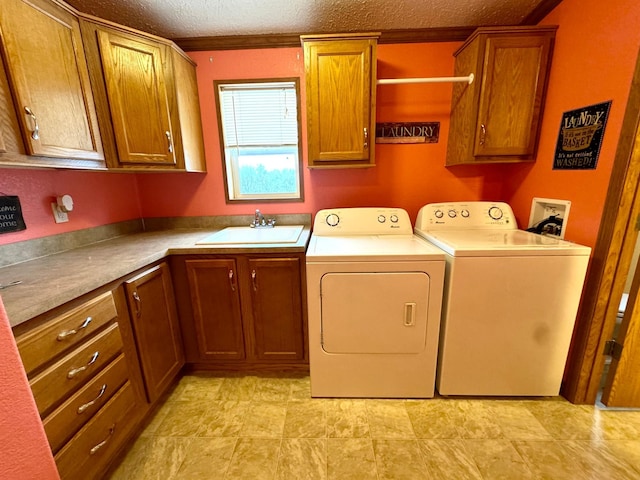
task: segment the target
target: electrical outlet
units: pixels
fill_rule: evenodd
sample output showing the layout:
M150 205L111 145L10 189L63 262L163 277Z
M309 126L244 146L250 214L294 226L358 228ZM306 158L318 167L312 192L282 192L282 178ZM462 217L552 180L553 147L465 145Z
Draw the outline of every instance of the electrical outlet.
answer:
M67 222L69 221L67 213L62 211L57 204L58 203L52 202L51 205L55 222L56 223L62 223Z

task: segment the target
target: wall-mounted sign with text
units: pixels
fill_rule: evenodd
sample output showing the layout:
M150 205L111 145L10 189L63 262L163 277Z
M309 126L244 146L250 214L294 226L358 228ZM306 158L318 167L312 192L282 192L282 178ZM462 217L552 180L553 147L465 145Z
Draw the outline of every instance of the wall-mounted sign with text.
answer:
M26 227L22 214L19 197L15 196L9 196L0 194L0 234L4 233L20 231L26 229Z
M563 113L555 152L553 169L595 169L596 167L610 107L612 101L597 104Z
M440 122L402 122L400 123L376 123L376 143L438 143L439 135Z

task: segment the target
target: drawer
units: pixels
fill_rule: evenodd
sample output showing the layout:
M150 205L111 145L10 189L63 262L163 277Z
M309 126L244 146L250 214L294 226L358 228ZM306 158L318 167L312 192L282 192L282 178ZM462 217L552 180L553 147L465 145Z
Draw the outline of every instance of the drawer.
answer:
M56 410L44 419L43 423L52 451L57 452L70 437L74 434L101 408L128 379L128 372L126 360L124 355L120 355Z
M136 405L136 396L131 385L128 381L83 428L55 455L55 459L61 479L80 479L84 480L94 478L101 472L138 425L139 416L139 405Z
M96 297L68 312L55 318L43 325L24 335L17 338L17 344L27 375L56 356L78 344L108 322L117 317L117 310L111 291L104 294Z
M32 379L30 383L35 400L41 415L45 414L70 394L76 391L81 387L123 350L123 346L118 324L114 323L104 331L95 336Z

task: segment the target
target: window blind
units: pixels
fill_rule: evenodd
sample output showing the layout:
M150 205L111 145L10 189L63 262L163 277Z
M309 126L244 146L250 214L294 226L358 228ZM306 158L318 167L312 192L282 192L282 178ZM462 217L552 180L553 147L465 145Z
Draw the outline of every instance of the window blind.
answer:
M224 135L224 148L274 146L289 146L298 144L297 103L295 86L294 82L273 82L275 83L219 85L219 96Z

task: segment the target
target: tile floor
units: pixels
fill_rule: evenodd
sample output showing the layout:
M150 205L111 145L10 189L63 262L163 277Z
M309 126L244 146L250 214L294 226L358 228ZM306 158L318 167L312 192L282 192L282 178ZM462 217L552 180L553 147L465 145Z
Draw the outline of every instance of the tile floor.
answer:
M438 398L426 400L310 399L308 378L285 378L252 376L216 377L205 375L184 376L111 476L112 480L160 479L164 480L193 479L377 479L537 479L640 479L640 411L610 411L591 406L575 406L561 398L529 399L454 399Z

